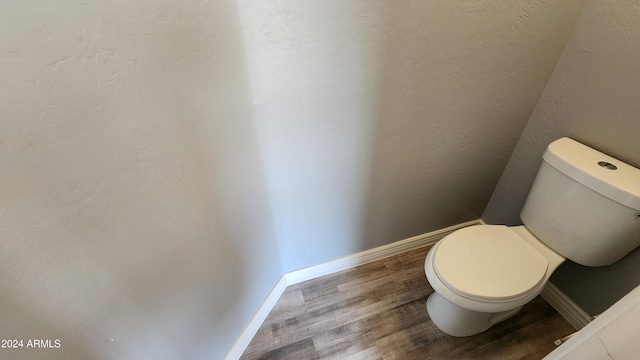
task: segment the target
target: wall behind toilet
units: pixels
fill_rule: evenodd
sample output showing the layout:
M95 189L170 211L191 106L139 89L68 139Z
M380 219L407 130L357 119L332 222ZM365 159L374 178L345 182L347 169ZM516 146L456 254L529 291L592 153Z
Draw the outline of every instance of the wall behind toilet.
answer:
M640 61L640 7L636 1L603 2L599 1L589 1L573 35L568 42L558 63L526 127L483 215L483 219L488 223L520 224L519 214L541 161L541 156L548 143L560 137L568 136L640 168ZM593 315L600 313L640 283L640 250L636 250L614 265L600 268L587 268L568 261L556 271L551 280L587 312Z
M351 1L239 0L255 114L275 232L279 244L283 271L290 271L480 217L510 155L583 8L584 0L554 2L520 1Z

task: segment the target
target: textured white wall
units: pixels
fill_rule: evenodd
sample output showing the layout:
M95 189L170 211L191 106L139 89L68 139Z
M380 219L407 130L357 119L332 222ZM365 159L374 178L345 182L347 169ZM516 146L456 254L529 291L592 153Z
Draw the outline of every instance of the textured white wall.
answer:
M539 102L483 215L485 221L491 223L520 224L519 213L541 161L541 156L548 143L562 136L568 136L640 168L640 122L638 118L640 111L640 30L640 7L636 1L603 2L599 1L589 1L573 35L570 39ZM588 268L569 262L562 265L550 279L588 312L593 315L600 313L640 283L640 250L636 250L614 265L600 268Z
M222 359L281 274L272 229L251 110L251 100L235 3L229 0L203 4L199 1L4 1L0 3L0 320L0 339L29 339L61 339L60 350L0 350L2 359Z
M479 217L578 17L585 1L540 2L536 1L347 1L239 0L258 131L273 218L285 272Z
M481 212L581 10L582 0L545 3L534 1L296 1L97 1L1 1L0 6L0 251L0 338L61 339L61 350L14 350L9 357L131 359L222 358L282 272L310 265L478 217Z

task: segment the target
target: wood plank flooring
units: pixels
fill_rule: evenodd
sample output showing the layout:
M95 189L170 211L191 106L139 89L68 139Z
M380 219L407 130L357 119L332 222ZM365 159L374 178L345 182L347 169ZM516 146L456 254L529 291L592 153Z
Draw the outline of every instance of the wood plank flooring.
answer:
M519 314L478 335L464 338L451 337L442 332L430 321L425 304L428 295L433 292L425 276L423 266L427 248L422 248L288 287L240 359L344 359L348 360L417 359L540 359L556 348L552 341L575 331L545 300L539 297L525 306Z

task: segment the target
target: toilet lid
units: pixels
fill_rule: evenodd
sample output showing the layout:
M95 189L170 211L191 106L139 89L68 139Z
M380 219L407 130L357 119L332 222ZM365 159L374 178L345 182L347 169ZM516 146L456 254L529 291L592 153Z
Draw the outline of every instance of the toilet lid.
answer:
M547 270L548 260L524 240L506 226L480 225L461 229L447 236L439 243L434 255L434 268L437 275L450 289L468 297L473 297L489 299L501 299L518 297L526 294L539 285L544 279Z

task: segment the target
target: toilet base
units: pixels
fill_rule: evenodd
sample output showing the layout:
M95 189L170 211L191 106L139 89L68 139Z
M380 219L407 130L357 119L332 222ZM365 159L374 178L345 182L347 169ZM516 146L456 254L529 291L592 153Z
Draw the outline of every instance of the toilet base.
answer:
M496 313L488 313L475 311L464 308L452 303L441 296L437 292L433 292L429 297L426 304L427 310L432 321L438 328L449 335L457 337L465 337L481 333L497 323L507 319L518 313L522 306L507 311Z

